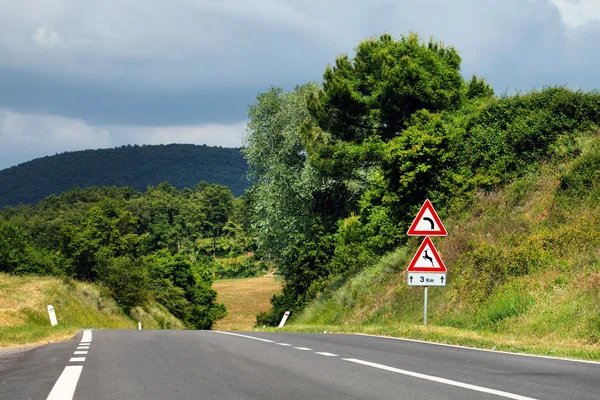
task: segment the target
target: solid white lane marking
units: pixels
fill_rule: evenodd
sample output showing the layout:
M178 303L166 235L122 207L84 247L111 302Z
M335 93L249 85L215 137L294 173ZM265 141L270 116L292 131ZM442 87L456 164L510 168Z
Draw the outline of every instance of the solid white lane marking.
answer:
M453 348L473 350L478 351L495 353L519 356L541 358L554 360L561 361L568 361L584 363L596 364L600 364L600 362L596 361L582 360L577 359L563 358L530 354L523 353L519 353L495 350L484 349L464 346L454 345L444 343L430 342L421 340L401 338L391 337L392 336L375 335L359 333L354 334L360 336L373 337L403 341L419 343L426 344L449 347Z
M256 340L265 342L274 343L274 341L260 338L255 337L246 335L237 334L229 332L217 331L213 331L215 332L230 335L242 337Z
M61 375L55 384L47 398L47 400L72 400L74 395L75 389L82 371L83 366L66 366Z
M74 355L84 355L88 354L88 351L76 351L75 350Z
M293 347L296 349L304 351L311 351L312 349L304 347Z
M405 375L449 385L471 390L495 395L517 400L536 400L536 399L515 394L465 383L438 377L405 370L400 369L384 365L356 359L349 359L343 358L343 360L376 368Z
M81 342L91 342L92 340L92 334L91 330L84 330Z
M325 356L334 357L338 357L338 355L332 353L324 352L314 352L317 354Z
M84 350L89 349L89 346L81 346L77 347L77 350Z
M73 362L82 362L86 360L86 358L84 357L73 357L68 361Z
M291 344L283 343L277 343L277 345L284 346L292 346Z

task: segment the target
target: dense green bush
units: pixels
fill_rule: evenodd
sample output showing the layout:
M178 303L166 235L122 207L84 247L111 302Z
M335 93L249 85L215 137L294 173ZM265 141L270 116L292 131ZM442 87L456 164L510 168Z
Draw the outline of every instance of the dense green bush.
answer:
M575 161L569 170L562 174L560 178L560 183L559 190L564 192L567 197L571 197L581 198L588 195L595 195L596 198L600 198L600 138L594 138L590 144L589 148L580 156Z

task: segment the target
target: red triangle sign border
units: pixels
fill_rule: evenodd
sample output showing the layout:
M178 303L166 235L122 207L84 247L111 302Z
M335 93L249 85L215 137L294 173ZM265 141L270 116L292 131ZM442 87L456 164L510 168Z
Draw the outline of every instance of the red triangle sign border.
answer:
M431 272L446 273L447 270L438 252L430 238L426 237L423 241L419 248L412 259L407 269L407 272ZM421 267L415 267L415 265L421 256L424 250L428 244L430 249L431 249L432 255L436 260L440 268L429 267L425 268Z
M426 199L419 212L408 230L407 235L412 236L447 236L447 232L445 228L433 206L429 199ZM417 230L416 228L423 215L428 208L439 228L433 231L429 231Z

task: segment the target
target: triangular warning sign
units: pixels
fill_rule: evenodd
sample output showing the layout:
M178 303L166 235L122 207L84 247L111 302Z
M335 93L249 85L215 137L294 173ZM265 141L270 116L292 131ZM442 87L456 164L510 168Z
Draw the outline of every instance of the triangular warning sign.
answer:
M414 256L407 269L408 272L437 272L441 273L448 272L442 260L432 242L430 238L426 237Z
M433 207L432 203L427 199L420 210L407 233L410 236L447 236L447 232L436 212Z

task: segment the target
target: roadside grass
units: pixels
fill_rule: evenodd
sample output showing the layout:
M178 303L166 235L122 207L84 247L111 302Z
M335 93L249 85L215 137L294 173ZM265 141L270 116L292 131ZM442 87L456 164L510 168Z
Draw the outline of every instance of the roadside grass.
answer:
M448 269L446 288L429 288L428 327L423 326L423 288L406 285L406 266L423 238L411 238L407 245L384 257L374 266L364 270L344 282L333 282L331 290L320 295L299 315L291 316L284 331L370 333L491 349L585 359L600 360L600 135L582 139L579 157L558 165L546 165L499 191L478 194L475 204L466 211L444 222L450 234L444 238L434 238L434 242Z
M281 285L274 276L265 276L263 277L253 278L218 280L213 283L213 289L217 291L217 302L225 304L228 312L227 316L223 319L216 322L213 327L214 330L242 330L251 331L256 322L256 315L260 312L269 310L271 306L270 301L273 295L281 292Z
M162 305L158 303L154 303L145 307L137 306L130 311L131 317L142 324L142 329L150 330L167 329L181 330L185 328L183 322L174 316Z
M0 348L39 345L70 339L79 329L137 329L137 321L123 313L112 298L104 295L98 286L66 279L32 276L12 276L0 273ZM161 329L161 324L157 318L166 312L156 305L150 305L143 320L143 327L149 329ZM47 311L47 305L53 305L56 313L58 324L52 328ZM162 316L166 320L175 320L182 324L170 314ZM177 323L172 323L173 329L178 327Z

